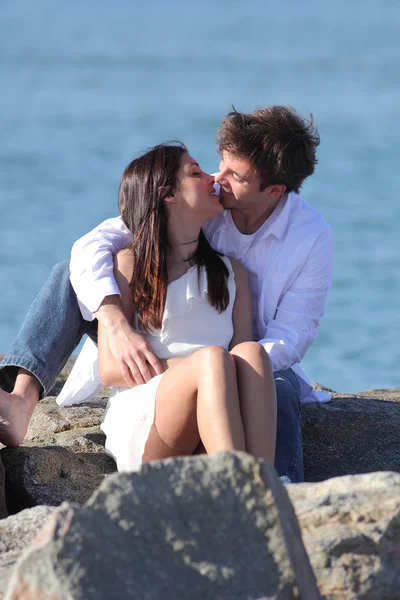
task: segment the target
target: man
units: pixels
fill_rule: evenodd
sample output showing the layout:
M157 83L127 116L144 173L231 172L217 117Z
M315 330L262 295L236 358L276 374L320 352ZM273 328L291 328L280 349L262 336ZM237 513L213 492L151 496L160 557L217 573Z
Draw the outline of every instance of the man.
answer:
M306 122L293 109L273 105L246 115L233 110L224 119L216 137L222 160L215 181L221 185L221 201L227 210L203 229L213 247L241 261L249 269L253 298L253 337L264 346L271 359L277 388L278 414L277 448L275 465L280 475L295 481L303 481L303 458L300 419L300 403L317 399L299 364L316 335L331 282L334 240L329 227L318 213L298 195L302 182L314 172L319 138L312 121ZM85 321L80 316L74 294L68 283L66 268L58 265L33 306L13 347L0 366L1 375L10 392L17 372L13 393L0 392L0 441L12 445L21 443L32 412L42 390L46 393L83 333L95 336L96 316L108 331L110 347L118 361L127 384L142 383L163 370L158 359L126 320L119 303L119 292L113 276L112 254L130 242L130 235L120 218L108 220L74 244L71 261L71 282L79 299L79 306Z

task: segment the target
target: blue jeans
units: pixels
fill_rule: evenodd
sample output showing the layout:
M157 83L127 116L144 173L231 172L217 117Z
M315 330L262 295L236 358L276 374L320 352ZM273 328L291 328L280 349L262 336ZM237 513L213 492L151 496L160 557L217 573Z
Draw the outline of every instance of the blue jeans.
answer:
M292 369L288 369L283 371L278 371L274 373L277 396L277 438L276 443L275 466L279 476L288 476L292 482L296 483L304 481L303 453L300 407L300 385L296 375Z
M43 388L42 397L48 395L54 384L57 377L85 333L97 341L97 321L89 322L82 318L75 293L69 281L69 263L65 261L54 266L50 276L29 309L21 328L9 351L0 364L0 388L10 392L13 388L19 366L26 369L35 376Z
M43 388L42 397L48 395L53 386L58 375L84 334L88 334L97 343L97 320L89 322L82 318L75 293L69 281L69 262L62 262L54 267L49 278L34 301L27 314L18 335L4 359L0 364L0 388L8 391L12 391L19 366L26 369L35 376ZM303 481L303 457L300 412L300 387L295 373L290 369L274 373L275 379L278 405L277 420L277 437L275 466L280 476L286 475L294 482Z

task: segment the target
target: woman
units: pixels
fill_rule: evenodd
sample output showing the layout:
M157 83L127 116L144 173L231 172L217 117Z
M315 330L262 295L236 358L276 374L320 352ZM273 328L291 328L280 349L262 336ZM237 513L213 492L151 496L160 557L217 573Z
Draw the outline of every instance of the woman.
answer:
M131 388L124 388L125 382L109 347L106 331L99 324L99 372L104 385L116 387L110 398L102 427L106 435L106 450L115 458L119 471L135 470L144 461L180 455L190 455L201 448L210 453L225 450L245 451L274 463L276 412L275 388L268 356L261 345L252 341L251 297L247 273L241 264L212 250L201 229L202 225L222 212L223 208L213 186L213 177L204 173L182 144L158 145L128 165L123 174L119 191L120 213L133 238L132 246L115 256L115 276L121 292L121 302L128 318L148 341L166 369L162 375L155 375L148 383Z

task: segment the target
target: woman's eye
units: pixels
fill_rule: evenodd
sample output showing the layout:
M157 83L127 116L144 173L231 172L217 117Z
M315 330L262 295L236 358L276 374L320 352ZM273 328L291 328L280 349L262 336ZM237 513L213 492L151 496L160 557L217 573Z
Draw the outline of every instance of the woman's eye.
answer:
M195 172L194 171L193 176L200 176L201 174L201 172Z

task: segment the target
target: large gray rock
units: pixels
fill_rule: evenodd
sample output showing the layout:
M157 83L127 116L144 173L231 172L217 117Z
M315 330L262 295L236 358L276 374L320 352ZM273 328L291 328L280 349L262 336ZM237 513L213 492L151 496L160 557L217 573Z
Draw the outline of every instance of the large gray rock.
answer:
M49 507L42 506L22 511L17 515L9 517L0 521L0 599L3 597L12 568L24 549L28 547L46 522L50 514L56 509Z
M383 471L400 471L400 393L395 389L370 391L358 396L353 396L333 393L333 400L324 404L307 404L302 407L302 422L304 449L305 481L319 481L342 475Z
M328 600L400 600L400 473L373 473L369 474L335 478L316 484L300 484L287 486L288 493L294 506L301 529L304 542L313 567L322 596Z
M112 598L140 598L144 600L155 600L160 598L241 600L302 598L312 600L319 596L291 504L272 467L243 453L222 453L209 457L188 457L145 464L139 473L109 476L85 507L75 507L65 504L55 511L35 542L21 558L12 576L6 599L77 600L108 600Z

